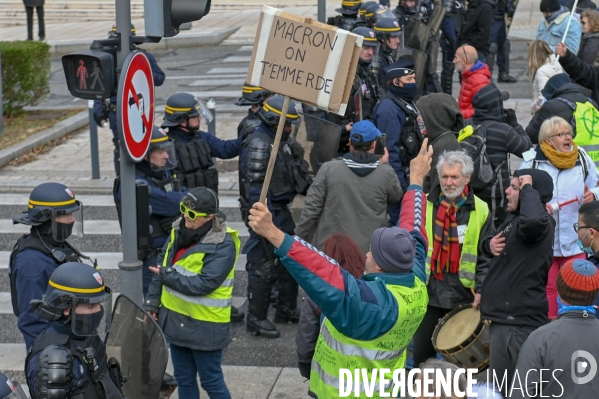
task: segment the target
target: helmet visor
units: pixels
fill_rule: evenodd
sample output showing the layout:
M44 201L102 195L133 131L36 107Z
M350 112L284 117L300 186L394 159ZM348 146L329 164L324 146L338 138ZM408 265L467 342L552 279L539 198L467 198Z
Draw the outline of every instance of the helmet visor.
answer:
M386 7L384 7L377 11L375 14L377 20L384 18L388 18L395 19L397 18L393 12Z
M75 307L71 308L72 317L71 318L71 328L74 334L81 336L105 335L110 329L112 317L112 295L106 291L106 287L102 287L105 293L99 297L91 298L81 298L77 299Z
M150 146L148 160L152 170L157 172L171 170L177 166L177 162L176 151L172 140L165 136L166 140L162 143L156 143L152 142Z
M83 224L83 206L78 200L77 202L78 206L72 208L67 210L52 212L51 216L52 226L52 235L55 240L59 241L63 241L67 239L71 236L79 237L83 237L84 233Z
M202 120L203 120L207 123L205 124L210 124L214 118L212 114L203 101L199 99L196 99L197 101L195 108Z

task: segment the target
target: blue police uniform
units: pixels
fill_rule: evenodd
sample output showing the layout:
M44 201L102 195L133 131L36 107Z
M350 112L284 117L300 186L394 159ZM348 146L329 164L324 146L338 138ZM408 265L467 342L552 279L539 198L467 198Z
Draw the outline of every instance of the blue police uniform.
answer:
M108 115L109 125L113 135L113 142L115 146L114 155L114 164L116 175L120 175L119 151L120 153L119 144L119 137L117 127L117 117L116 113L117 97L113 96L109 101L110 105ZM144 52L147 57L150 64L154 81L154 86L161 86L165 80L165 75L158 65L155 57L150 53L144 50ZM104 109L102 100L95 100L93 110L94 118L99 126L99 122L106 119L106 112Z
M53 258L43 253L36 249L25 249L17 254L14 259L11 270L14 275L17 289L18 303L20 314L18 318L18 327L23 335L27 350L31 347L38 336L48 327L49 321L39 318L34 310L30 305L30 301L36 299L40 299L46 291L49 279L52 273L60 264Z

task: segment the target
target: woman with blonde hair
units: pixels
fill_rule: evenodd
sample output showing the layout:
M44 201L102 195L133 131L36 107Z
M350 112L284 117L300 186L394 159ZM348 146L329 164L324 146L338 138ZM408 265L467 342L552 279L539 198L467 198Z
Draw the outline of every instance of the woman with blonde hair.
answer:
M579 58L584 62L591 65L599 66L599 11L595 10L586 10L582 12L581 19L583 34L580 47L577 56Z
M552 76L564 72L559 62L554 70L553 66L556 57L546 42L541 40L536 40L530 43L528 50L528 67L527 74L531 80L533 85L532 90L533 93L531 107L531 115L538 111L545 100L541 93L547 82Z
M553 257L553 263L549 271L547 287L547 296L549 304L549 319L557 318L557 292L556 281L560 268L568 261L574 259L586 259L586 250L578 240L577 227L572 227L578 220L578 210L582 204L594 201L599 197L599 174L590 156L573 142L571 124L557 115L544 121L541 126L539 134L539 145L535 148L536 154L533 159L522 163L520 169L534 168L546 171L552 178L554 187L552 200L547 203L547 211L552 215L556 222L554 238Z

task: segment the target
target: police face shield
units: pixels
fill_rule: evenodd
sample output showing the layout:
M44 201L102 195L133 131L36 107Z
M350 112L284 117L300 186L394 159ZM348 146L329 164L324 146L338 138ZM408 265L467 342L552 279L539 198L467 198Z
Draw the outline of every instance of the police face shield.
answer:
M201 119L205 121L207 125L211 123L213 119L214 119L212 114L208 108L202 100L196 98L197 102L194 108L195 108Z
M29 399L20 385L19 383L9 380L6 381L6 382L11 390L12 390L12 392L0 399Z
M394 32L391 34L385 39L387 47L388 47L393 50L403 49L404 47L404 34L403 30L398 32Z
M390 10L386 7L383 7L375 13L377 21L378 20L384 18L388 18L395 19L397 18L395 14Z
M64 241L71 236L79 237L80 238L84 236L83 221L83 205L77 200L77 206L68 210L52 212L51 216L52 226L52 237L56 240L60 242Z
M77 299L76 306L71 308L71 328L74 334L78 336L92 336L97 335L102 336L110 331L112 317L111 313L112 309L112 296L106 287L102 287L101 290L106 290L106 294L93 298Z
M153 171L160 172L174 169L177 165L177 160L175 148L172 140L165 136L165 140L164 143L151 143L149 150L148 160Z
M401 4L405 11L407 11L411 14L416 14L420 9L420 0L401 0Z

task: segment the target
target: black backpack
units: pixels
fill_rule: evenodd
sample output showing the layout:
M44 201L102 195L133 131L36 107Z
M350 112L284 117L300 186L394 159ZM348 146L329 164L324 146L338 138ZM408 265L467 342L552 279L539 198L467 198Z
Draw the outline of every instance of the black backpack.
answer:
M461 149L470 156L474 164L474 170L470 179L470 184L475 192L479 191L483 189L495 180L505 160L500 163L495 169L493 169L487 153L486 140L486 136L487 128L484 121L482 124L475 126L473 134L459 142Z

